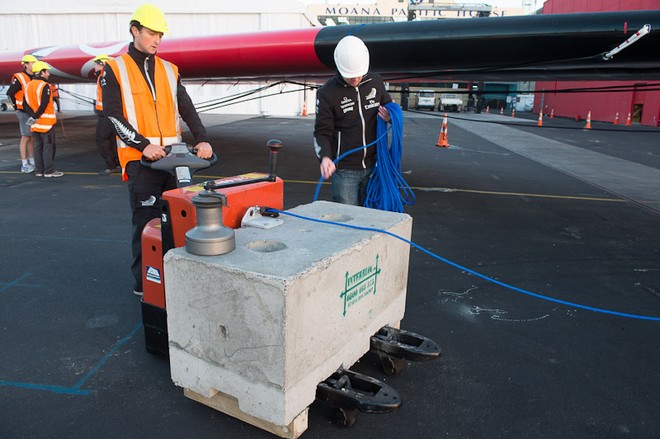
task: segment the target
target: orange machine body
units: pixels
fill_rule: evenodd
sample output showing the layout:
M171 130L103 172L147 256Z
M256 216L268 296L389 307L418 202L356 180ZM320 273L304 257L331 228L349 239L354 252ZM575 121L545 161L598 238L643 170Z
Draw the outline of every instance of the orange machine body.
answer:
M225 195L227 199L227 206L222 208L222 217L224 225L231 228L240 228L242 219L248 208L256 205L274 208L279 210L283 209L283 194L284 182L279 177L272 181L265 181L243 184L252 180L267 177L267 174L251 173L215 180L216 184L235 183L239 185L217 189L216 191ZM144 229L142 236L143 284L143 302L161 308L166 309L163 270L163 248L161 224L160 219L152 219ZM174 247L182 247L186 245L185 236L186 232L196 226L196 211L191 199L205 188L199 184L175 189L164 193L163 198L167 203L174 243Z

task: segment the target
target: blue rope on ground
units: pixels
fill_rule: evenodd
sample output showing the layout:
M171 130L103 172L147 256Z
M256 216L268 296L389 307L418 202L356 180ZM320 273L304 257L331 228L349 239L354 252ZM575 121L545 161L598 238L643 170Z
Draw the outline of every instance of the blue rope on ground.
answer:
M411 205L415 203L416 198L410 187L402 176L401 167L403 127L403 114L400 106L393 101L385 105L391 117L391 143L388 144L387 134L388 130L387 123L379 117L377 123L377 146L376 165L368 184L365 206L381 210L402 213L404 205Z
M376 228L359 226L308 217L268 207L267 211L287 215L305 220L359 230L371 231L386 234L402 241L435 258L444 263L452 266L490 282L519 293L547 301L593 312L627 318L651 321L660 322L660 317L626 313L593 307L563 300L554 298L536 293L504 283L451 261L436 254L400 236L388 231Z

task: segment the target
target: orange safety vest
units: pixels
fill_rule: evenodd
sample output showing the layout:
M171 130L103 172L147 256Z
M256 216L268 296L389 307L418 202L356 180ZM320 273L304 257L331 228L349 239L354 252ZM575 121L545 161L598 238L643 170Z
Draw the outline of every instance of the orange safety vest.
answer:
M17 78L21 84L21 90L18 90L15 95L15 100L17 109L22 110L24 102L24 96L27 85L31 80L31 79L26 73L22 72L16 72L12 77L11 82L15 78Z
M59 90L57 85L53 84L49 84L51 90L51 94L54 99L59 97Z
M127 53L105 63L112 69L119 84L122 98L124 117L136 130L153 144L167 146L182 140L177 97L177 88L178 70L177 66L158 57L155 57L154 85L156 100L152 94L151 89L136 63ZM142 152L126 144L117 136L118 155L122 171L122 180L127 181L126 166L129 161L139 160L142 156Z
M35 113L41 105L42 94L44 87L49 85L46 81L34 79L27 84L27 88L25 94L25 101ZM49 131L56 124L56 116L54 108L52 94L49 96L49 101L44 112L41 116L31 127L31 132L37 132L44 133Z
M100 112L104 111L103 110L102 95L102 89L100 85L100 81L101 79L102 73L98 76L97 81L97 88L95 105L95 109Z

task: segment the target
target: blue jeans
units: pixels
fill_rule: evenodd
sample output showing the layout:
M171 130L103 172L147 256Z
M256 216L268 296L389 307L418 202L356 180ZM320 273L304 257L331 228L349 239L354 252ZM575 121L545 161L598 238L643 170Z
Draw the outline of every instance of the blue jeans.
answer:
M371 175L373 166L366 169L355 170L345 169L337 169L332 177L332 200L335 202L352 205L364 206L366 198L367 189L367 185Z

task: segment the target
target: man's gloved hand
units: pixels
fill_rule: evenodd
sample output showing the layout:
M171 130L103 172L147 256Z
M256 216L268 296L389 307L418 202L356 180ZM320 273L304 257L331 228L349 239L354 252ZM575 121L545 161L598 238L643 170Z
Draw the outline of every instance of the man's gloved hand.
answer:
M32 117L29 117L26 123L30 126L32 126L36 121L37 120Z

